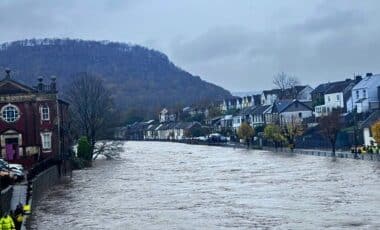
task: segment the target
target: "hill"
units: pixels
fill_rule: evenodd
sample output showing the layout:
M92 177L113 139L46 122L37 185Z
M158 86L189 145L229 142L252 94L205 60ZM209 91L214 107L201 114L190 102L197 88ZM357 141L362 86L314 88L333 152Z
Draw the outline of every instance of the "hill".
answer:
M46 79L52 75L57 76L59 86L61 90L67 87L73 75L84 71L99 75L104 79L106 86L112 90L117 105L124 110L134 110L155 112L163 106L171 107L189 105L200 102L219 100L231 96L229 92L220 87L202 80L199 76L194 76L174 65L164 53L136 45L105 41L91 41L67 39L32 39L0 44L0 70L8 67L12 69L12 74L14 78L29 85L35 85L38 76L44 76Z

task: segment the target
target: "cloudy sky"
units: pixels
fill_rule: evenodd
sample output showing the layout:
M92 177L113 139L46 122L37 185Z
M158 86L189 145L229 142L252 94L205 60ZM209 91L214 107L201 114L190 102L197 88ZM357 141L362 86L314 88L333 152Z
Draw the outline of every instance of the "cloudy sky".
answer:
M288 0L176 0L115 0L111 1L93 0L67 0L63 1L45 0L0 0L0 42L29 38L64 37L97 40L111 40L143 45L164 52L175 64L192 73L232 91L245 91L258 90L272 87L272 78L276 73L285 72L299 78L302 83L314 86L319 82L343 79L368 72L380 73L380 0L318 0L310 1Z

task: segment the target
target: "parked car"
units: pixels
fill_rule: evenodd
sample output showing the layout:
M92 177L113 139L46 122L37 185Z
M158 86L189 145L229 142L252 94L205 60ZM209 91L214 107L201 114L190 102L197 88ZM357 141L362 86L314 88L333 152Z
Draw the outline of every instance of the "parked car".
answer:
M16 182L23 181L25 179L25 175L24 171L21 171L17 169L12 169L14 168L10 169L10 174L14 177Z
M5 159L0 159L0 167L3 166L5 166L7 168L12 168L20 170L20 171L24 171L24 169L22 165L20 164L11 164L4 160Z
M18 169L13 168L9 168L3 165L1 165L0 168L1 176L8 176L12 179L17 182L21 181L25 179L25 175L24 171L22 171Z
M210 142L227 142L227 138L218 133L213 133L209 135L208 140Z

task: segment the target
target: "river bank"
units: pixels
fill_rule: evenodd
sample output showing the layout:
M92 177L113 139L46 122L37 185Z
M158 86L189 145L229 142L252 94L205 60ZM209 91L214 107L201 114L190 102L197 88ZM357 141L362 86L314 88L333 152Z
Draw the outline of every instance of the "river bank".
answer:
M353 159L359 160L376 161L380 161L380 154L373 153L357 154L346 151L336 151L334 157L331 150L313 149L297 149L297 148L292 151L288 148L282 147L283 148L278 148L263 146L264 147L252 146L248 146L241 143L232 142L218 143L211 143L203 141L195 140L144 140L142 141L157 142L167 142L180 143L192 145L196 145L215 146L233 148L253 149L270 151L278 153L295 154L299 154L316 156L331 157Z
M44 193L62 181L66 176L70 175L71 171L66 170L62 170L62 165L53 165L48 167L36 175L31 179L12 185L5 189L1 191L0 207L2 213L8 213L16 209L16 206L20 203L24 205L29 204L31 208L32 212L40 200ZM30 229L30 216L26 215L25 216L21 229ZM27 191L29 186L29 192Z

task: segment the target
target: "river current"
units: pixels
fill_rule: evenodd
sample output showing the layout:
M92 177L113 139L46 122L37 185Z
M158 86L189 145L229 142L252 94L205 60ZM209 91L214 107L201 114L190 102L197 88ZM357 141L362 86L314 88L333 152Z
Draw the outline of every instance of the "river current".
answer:
M336 159L304 155L287 155L265 151L190 145L174 143L146 142L126 142L124 152L120 161L97 160L92 168L74 171L72 180L54 187L44 195L34 211L31 220L31 229L164 229L301 229L380 229L380 163L348 159Z

